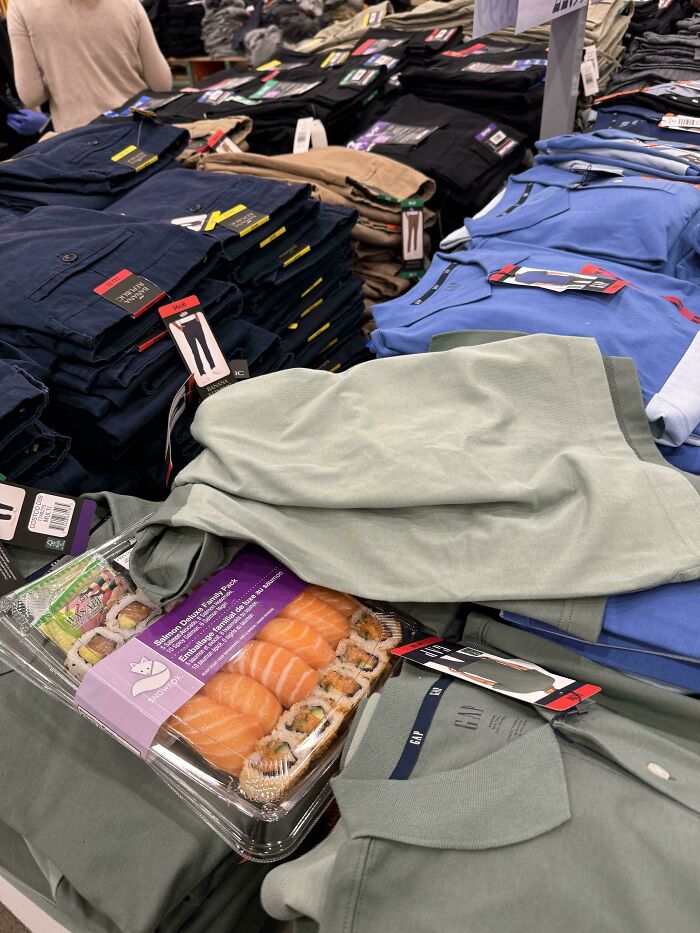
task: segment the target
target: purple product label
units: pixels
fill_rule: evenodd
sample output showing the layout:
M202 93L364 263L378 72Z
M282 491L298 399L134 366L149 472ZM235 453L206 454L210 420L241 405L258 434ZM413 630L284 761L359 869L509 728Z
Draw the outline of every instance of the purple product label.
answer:
M495 131L498 129L495 123L491 123L477 134L475 138L479 141L482 141L491 135Z
M89 670L75 696L74 704L78 710L116 736L120 741L142 757L146 757L159 728L218 671L227 663L275 616L305 588L306 584L272 557L257 550L246 550L180 604Z

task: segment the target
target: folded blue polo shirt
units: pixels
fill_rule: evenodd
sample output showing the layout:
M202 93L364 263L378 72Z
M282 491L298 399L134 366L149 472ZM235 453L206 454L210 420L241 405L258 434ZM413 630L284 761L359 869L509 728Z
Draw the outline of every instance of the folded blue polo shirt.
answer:
M586 163L611 165L648 175L697 183L700 178L700 144L668 143L653 137L642 137L616 129L603 129L585 133L575 133L539 141L536 145L537 149L536 162L549 164Z
M595 123L591 130L612 129L620 130L640 136L653 137L672 143L686 143L693 144L700 141L697 133L661 127L659 123L662 118L662 114L654 110L620 100L602 106L594 111L596 115Z
M700 288L688 282L607 261L602 269L596 259L495 238L449 253L438 253L423 279L406 294L373 308L377 329L371 335L372 350L380 356L427 351L433 335L464 329L513 331L591 337L596 339L603 355L632 357L637 367L648 416L656 439L676 447L693 435L700 436Z
M493 210L481 217L465 220L465 226L471 237L503 237L513 241L583 254L694 281L700 281L700 190L693 186L663 179L645 178L635 174L593 173L589 176L540 163L525 172L510 178L503 197Z
M545 638L600 664L638 676L655 680L700 694L700 660L692 657L675 656L671 653L653 649L650 645L636 639L603 632L597 643L592 644L566 634L550 626L525 617L510 613L501 613L504 619L521 628L532 631Z

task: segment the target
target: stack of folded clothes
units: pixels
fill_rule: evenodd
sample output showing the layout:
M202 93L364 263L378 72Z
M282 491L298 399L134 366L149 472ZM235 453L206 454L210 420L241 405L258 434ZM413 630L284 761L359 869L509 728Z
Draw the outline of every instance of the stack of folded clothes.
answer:
M240 290L241 302L239 326L268 336L272 345L265 350L274 361L266 370L281 368L282 363L316 367L324 364L334 368L345 368L365 343L361 333L362 317L361 282L351 275L349 237L358 217L351 205L320 204L311 197L311 187L303 184L285 184L236 172L195 172L182 168L154 178L124 197L109 210L131 219L150 218L171 227L173 221L187 224L203 241L220 243L222 255L217 274ZM249 217L250 231L242 235L234 226L217 225L207 231L206 218L216 209L224 212L242 204L255 216Z
M658 0L634 0L632 5L633 15L627 31L631 37L639 37L648 32L663 35L676 31L679 21L688 15L689 7L692 13L692 8L686 0L672 0L665 2Z
M270 157L247 153L215 153L202 155L198 167L212 173L227 172L253 180L252 176L288 182L308 183L327 211L333 204L336 211L349 208L357 211L357 221L352 232L356 253L352 266L364 283L364 292L369 304L401 294L411 284L402 275L401 201L416 198L428 203L435 193L435 182L409 165L402 165L383 155L340 147L326 147L302 153ZM424 224L427 229L435 223L435 213L427 207L424 211ZM425 250L430 246L426 234Z
M267 154L292 151L298 118L311 117L322 120L329 144L344 144L359 124L363 108L386 84L390 73L385 66L363 67L357 61L349 60L337 68L324 65L324 56L316 56L310 60L304 57L292 57L266 70L249 70L233 69L222 71L206 80L199 90L178 94L157 110L158 119L167 124L184 124L194 121L215 119L237 115L244 115L253 119L253 129L248 141L252 150ZM159 95L145 88L115 111L100 117L99 121L120 120L128 113L129 106Z
M87 486L88 476L69 453L70 439L50 429L40 420L48 403L48 390L44 384L45 372L39 364L5 341L0 341L0 470L11 481L55 491L63 491L77 495Z
M436 183L437 193L430 206L438 213L441 235L460 226L465 216L471 216L485 206L502 186L509 175L521 164L525 149L525 137L521 132L483 116L442 104L425 101L412 94L397 94L371 104L365 113L365 122L356 136L348 143L348 147L387 156L431 177Z
M226 359L246 359L251 375L295 365L340 369L365 356L362 286L351 274L349 236L357 218L353 209L317 203L307 187L239 176L198 173L172 164L164 171L154 171L173 159L188 137L184 131L147 121L95 126L47 141L27 158L7 166L22 183L21 196L28 197L30 169L38 170L54 203L5 220L0 226L0 264L7 286L17 291L16 300L0 314L0 335L42 367L50 393L46 422L71 438L73 452L90 471L93 487L158 496L165 492L168 410L188 375L157 312L157 306L195 294ZM26 459L11 471L19 480L31 465L67 454L67 439L34 427ZM191 411L176 424L174 460L179 466L197 452L189 432ZM103 210L73 206L81 176L88 191L77 197L80 204L92 197ZM133 311L122 294L130 282L139 288L140 299ZM0 197L15 196L14 189L0 185ZM127 149L128 172L123 159L112 159ZM210 219L228 214L226 224ZM151 163L157 152L167 156Z
M401 70L401 84L404 89L424 100L437 102L478 113L519 130L534 139L537 135L540 121L547 59L547 45L518 43L517 38L506 46L488 39L471 40L464 36L458 44L439 52L428 62L417 58L409 50L407 63Z
M647 137L654 137L671 142L690 143L700 143L700 138L695 120L700 116L700 81L681 83L671 81L643 88L617 92L598 98L589 115L592 130L614 129Z
M608 91L638 89L666 82L683 81L696 81L700 79L700 15L695 15L676 23L679 31L645 31L634 38L630 44L619 69L610 82Z
M158 126L151 121L121 122L117 125L89 125L51 137L24 150L19 157L0 163L0 206L14 211L25 212L39 206L62 205L100 210L106 207L122 194L148 177L171 165L188 141L187 133L179 128Z

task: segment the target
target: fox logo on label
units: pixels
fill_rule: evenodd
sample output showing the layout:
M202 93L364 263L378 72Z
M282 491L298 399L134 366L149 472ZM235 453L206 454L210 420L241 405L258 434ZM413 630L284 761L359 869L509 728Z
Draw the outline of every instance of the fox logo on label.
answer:
M143 656L140 661L135 663L130 663L130 667L133 673L139 674L145 678L136 682L132 688L132 696L136 697L144 693L157 690L164 686L170 680L171 674L170 669L160 661L156 660L150 660Z

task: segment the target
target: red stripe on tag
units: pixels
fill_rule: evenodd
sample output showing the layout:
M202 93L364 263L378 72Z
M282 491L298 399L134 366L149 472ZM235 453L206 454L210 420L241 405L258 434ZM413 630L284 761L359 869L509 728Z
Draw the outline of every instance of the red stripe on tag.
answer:
M138 352L143 352L152 346L159 341L164 337L167 336L167 331L163 331L157 335L141 344L137 346Z
M197 297L193 295L183 299L167 305L165 305L159 309L160 316L164 319L195 307L199 307L200 303Z
M215 132L206 142L206 148L213 149L221 140L225 134L224 130L220 129Z
M511 264L507 264L500 269L493 273L488 276L488 281L499 281L507 275L514 271L518 266Z
M429 637L419 641L393 649L391 653L400 656L409 653L412 651L438 643L442 640L437 637Z
M585 684L574 692L570 692L556 700L549 703L544 704L546 708L559 711L566 710L576 705L580 702L600 692L601 688L591 684Z
M94 289L93 291L99 295L102 295L129 277L132 273L128 270L124 269Z

